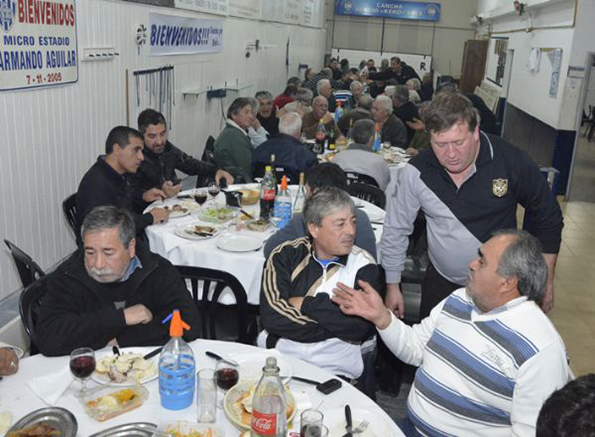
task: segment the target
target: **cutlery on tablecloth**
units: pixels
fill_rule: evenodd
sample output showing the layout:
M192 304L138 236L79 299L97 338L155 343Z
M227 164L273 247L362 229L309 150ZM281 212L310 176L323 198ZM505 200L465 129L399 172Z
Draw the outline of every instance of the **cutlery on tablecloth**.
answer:
M234 366L238 366L239 368L239 364L236 361L224 358L221 356L213 352L207 351L204 353L209 357L214 359L218 361L221 361L226 362Z
M160 347L150 352L143 356L144 359L147 360L158 354L162 351L163 347Z
M349 405L345 405L345 416L346 424L345 429L347 432L342 436L345 437L353 437L352 428L352 418L351 409Z

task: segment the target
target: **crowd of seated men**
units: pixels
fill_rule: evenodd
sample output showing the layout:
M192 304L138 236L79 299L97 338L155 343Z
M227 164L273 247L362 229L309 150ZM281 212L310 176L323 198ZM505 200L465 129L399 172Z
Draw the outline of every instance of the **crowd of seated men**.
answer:
M408 414L398 424L407 435L534 435L541 405L554 393L548 405L559 405L560 390L571 377L563 341L544 313L553 306L553 278L563 219L536 167L522 152L488 132L492 121L479 101L461 94L449 83L434 91L428 77L421 79L411 67L396 57L376 68L373 61L363 61L357 69L335 60L319 72L308 68L303 81L292 77L279 95L266 90L233 100L227 111L225 127L214 142L212 159L202 162L168 142L167 122L161 113L148 108L138 116L138 129L118 125L106 138L105 151L83 176L76 195L78 250L49 275L38 315L39 349L46 355L63 355L78 347L163 345L168 331L160 322L174 307L181 310L188 325L199 327L198 313L177 270L143 241L143 230L152 224L167 222L170 213L162 207L142 213L151 202L176 196L181 188L177 172L230 183L254 181L254 167L269 163L272 154L277 164L296 173L306 173L306 202L303 210L266 242L260 303L262 326L257 343L315 364L352 383L374 400L375 394L374 373L378 336L400 360L419 367L408 400ZM376 238L369 220L348 195L345 171L367 174L384 190L391 177L384 160L371 149L377 131L383 142L406 149L413 159L403 172L397 194L390 199L380 249L383 265L377 265ZM408 237L419 209L426 213L431 264L424 280L422 321L412 327L403 323L404 305L399 285ZM348 136L352 143L330 163L321 163L301 140L313 138L320 121L339 138ZM530 232L512 230L517 202L535 213L536 228ZM15 373L19 367L17 350L0 346L0 374ZM344 116L338 120L332 115L342 101ZM196 329L184 334L188 341L197 338ZM539 420L553 422L551 411Z

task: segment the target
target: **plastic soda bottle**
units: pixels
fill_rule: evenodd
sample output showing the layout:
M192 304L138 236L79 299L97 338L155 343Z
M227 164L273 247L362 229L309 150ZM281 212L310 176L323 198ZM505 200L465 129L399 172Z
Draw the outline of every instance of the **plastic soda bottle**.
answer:
M338 123L341 118L342 118L343 114L342 104L340 100L339 99L336 103L336 107L335 111L334 116L335 123Z
M274 207L275 200L276 194L275 192L276 184L273 172L271 166L266 166L264 178L261 182L260 195L260 219L268 220Z
M287 432L286 400L285 389L279 376L279 368L275 357L267 357L265 366L263 369L263 374L254 393L252 408L251 429L251 436L258 437L264 436L285 437Z
M377 123L375 126L374 130L375 130L374 136L373 149L374 152L379 153L381 149L381 141L380 128L380 124Z
M279 220L277 226L279 230L284 227L291 220L292 214L292 200L289 194L288 188L287 177L283 175L281 183L281 188L275 200L274 207L274 217Z
M170 334L171 338L162 350L159 360L159 389L161 404L164 408L172 410L178 410L183 409L191 405L194 399L195 381L195 361L193 352L189 345L182 338L184 328L189 331L190 327L181 318L179 310L174 310L163 322L164 324L171 320L170 325Z

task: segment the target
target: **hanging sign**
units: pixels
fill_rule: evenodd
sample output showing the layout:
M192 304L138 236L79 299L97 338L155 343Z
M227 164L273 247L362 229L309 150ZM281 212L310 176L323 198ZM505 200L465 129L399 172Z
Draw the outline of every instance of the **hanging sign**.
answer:
M223 20L211 20L190 18L157 14L150 14L150 23L149 34L150 52L152 56L175 55L182 55L202 53L212 53L221 52L223 47Z
M227 0L174 0L174 4L176 8L187 9L202 12L220 15L228 15L228 5Z
M50 86L76 82L78 78L78 62L76 28L76 18L74 0L0 0L0 90L10 90Z
M341 15L368 16L388 18L395 19L439 21L441 12L441 3L418 2L391 0L336 0L335 13Z

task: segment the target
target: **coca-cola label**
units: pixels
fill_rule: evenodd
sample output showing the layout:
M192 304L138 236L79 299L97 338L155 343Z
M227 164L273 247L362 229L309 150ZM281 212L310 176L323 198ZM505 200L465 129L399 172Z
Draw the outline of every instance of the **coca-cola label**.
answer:
M275 198L275 190L273 189L262 190L262 194L261 198L264 200L274 200Z
M254 409L253 409L252 413L251 426L252 431L260 435L268 435L275 436L277 433L277 414L267 414L261 413Z

